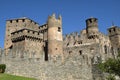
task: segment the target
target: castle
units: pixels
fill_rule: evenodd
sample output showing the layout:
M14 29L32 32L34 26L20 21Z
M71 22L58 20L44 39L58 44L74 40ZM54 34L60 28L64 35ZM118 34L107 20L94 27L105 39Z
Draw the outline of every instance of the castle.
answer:
M6 25L6 31L4 49L4 54L2 54L2 58L1 63L4 63L8 65L8 69L6 71L7 73L19 75L27 75L28 77L34 77L41 78L38 73L37 71L41 70L41 72L46 72L47 77L48 75L47 80L60 80L63 79L63 80L67 80L70 78L68 77L63 78L63 75L59 76L57 76L57 79L55 77L51 79L50 75L58 75L57 71L58 69L58 72L64 71L60 74L64 73L68 76L70 75L71 80L100 80L104 77L100 75L103 73L99 73L94 65L98 63L100 61L104 61L108 58L110 57L115 58L117 54L120 49L120 28L117 26L112 25L108 30L108 35L105 35L99 31L98 24L98 19L92 17L87 19L86 22L86 28L82 30L81 31L80 33L74 32L70 34L63 36L62 31L62 18L60 15L57 19L54 13L53 15L48 17L46 24L42 25L40 25L32 20L28 18L24 17L23 18L13 19L7 20ZM29 75L27 71L25 72L20 72L23 67L20 67L22 63L22 65L28 64L27 65L26 70L27 68L31 69L31 73ZM33 68L31 64L31 63L35 65L36 69L33 72L36 71L36 74L33 76L32 72ZM51 74L45 71L46 67L47 68L51 68L50 69L52 73ZM57 66L57 67L54 66L55 69L57 69L56 72L53 70L53 66L54 62ZM14 71L10 70L11 67L16 69ZM44 66L42 67L38 69L39 66ZM49 63L45 64L44 63L48 62L49 60ZM75 69L72 69L74 65ZM60 61L62 66L61 68L60 63ZM43 71L42 68L45 68ZM58 77L62 77L60 79ZM35 76L35 75L37 75L39 76ZM14 64L16 63L17 65ZM16 66L17 68L14 67Z
M20 55L21 57L25 57L23 56L24 54L22 53L29 53L29 57L35 56L33 57L40 58L38 57L42 54L40 53L45 53L45 60L48 60L48 54L52 55L52 57L55 57L57 53L58 54L60 55L63 54L63 47L62 49L63 45L61 44L63 44L62 33L62 19L60 15L57 20L55 17L55 15L54 13L51 17L50 15L46 24L40 26L39 24L30 19L25 17L17 19L7 20L6 28L6 32L5 43L6 54L8 53L9 49L13 49L12 50L15 57L15 53L21 54Z

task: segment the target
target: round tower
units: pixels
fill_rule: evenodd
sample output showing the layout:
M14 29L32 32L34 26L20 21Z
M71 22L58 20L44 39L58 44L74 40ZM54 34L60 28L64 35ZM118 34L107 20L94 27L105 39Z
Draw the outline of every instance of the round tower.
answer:
M88 37L89 38L96 38L98 34L98 30L99 32L98 27L98 19L96 18L90 18L86 20L86 29Z
M48 22L47 20L48 28L48 54L51 55L53 56L51 57L57 57L55 56L59 55L63 54L63 45L62 32L62 18L60 15L57 20L54 13L53 15L48 17Z

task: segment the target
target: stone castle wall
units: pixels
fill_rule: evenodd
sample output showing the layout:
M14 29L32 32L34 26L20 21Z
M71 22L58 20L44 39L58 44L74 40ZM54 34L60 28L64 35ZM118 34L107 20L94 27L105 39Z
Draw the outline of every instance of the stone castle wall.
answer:
M37 78L35 79L42 80L100 80L102 79L101 74L102 73L97 73L93 72L93 65L91 65L95 63L92 62L94 62L92 58L88 60L91 62L91 63L92 64L88 64L88 61L87 62L86 57L85 55L81 55L78 53L75 54L77 55L72 54L65 56L64 61L65 62L62 62L61 57L58 57L55 63L52 59L49 59L49 61L44 61L44 54L41 54L41 57L39 59L34 57L30 58L26 56L24 58L16 57L12 57L11 52L9 55L5 56L3 55L2 59L2 63L6 64L7 66L6 73L12 74L15 75L30 77ZM100 75L101 76L95 77L95 79L93 79L94 77L93 73Z
M11 74L37 78L39 80L41 79L46 80L103 80L103 74L97 69L96 64L100 61L104 61L108 58L111 57L115 57L117 54L117 49L120 41L119 30L116 35L117 28L112 29L113 32L108 36L103 34L99 32L98 25L98 20L95 18L90 18L86 20L86 28L79 33L81 34L75 33L71 33L70 35L66 35L63 39L62 32L62 18L60 15L57 19L54 13L53 15L48 17L48 20L46 24L42 25L41 26L32 20L31 20L27 18L23 18L8 20L6 26L5 48L5 50L1 52L0 57L0 63L3 63L7 65L6 73L10 73ZM8 55L5 55L6 51L7 49L8 51ZM114 42L117 45L113 46Z

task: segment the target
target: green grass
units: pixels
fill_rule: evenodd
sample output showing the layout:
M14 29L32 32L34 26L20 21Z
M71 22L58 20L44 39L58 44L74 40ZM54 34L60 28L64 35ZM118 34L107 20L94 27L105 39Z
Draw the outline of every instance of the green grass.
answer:
M37 80L33 78L30 78L18 76L6 74L0 74L0 80Z

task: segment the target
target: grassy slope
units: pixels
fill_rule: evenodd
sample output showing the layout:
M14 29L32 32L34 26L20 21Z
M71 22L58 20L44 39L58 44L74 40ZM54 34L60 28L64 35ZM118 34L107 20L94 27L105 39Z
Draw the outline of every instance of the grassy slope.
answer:
M19 76L12 75L6 74L0 74L0 80L35 80L37 79L23 77Z

